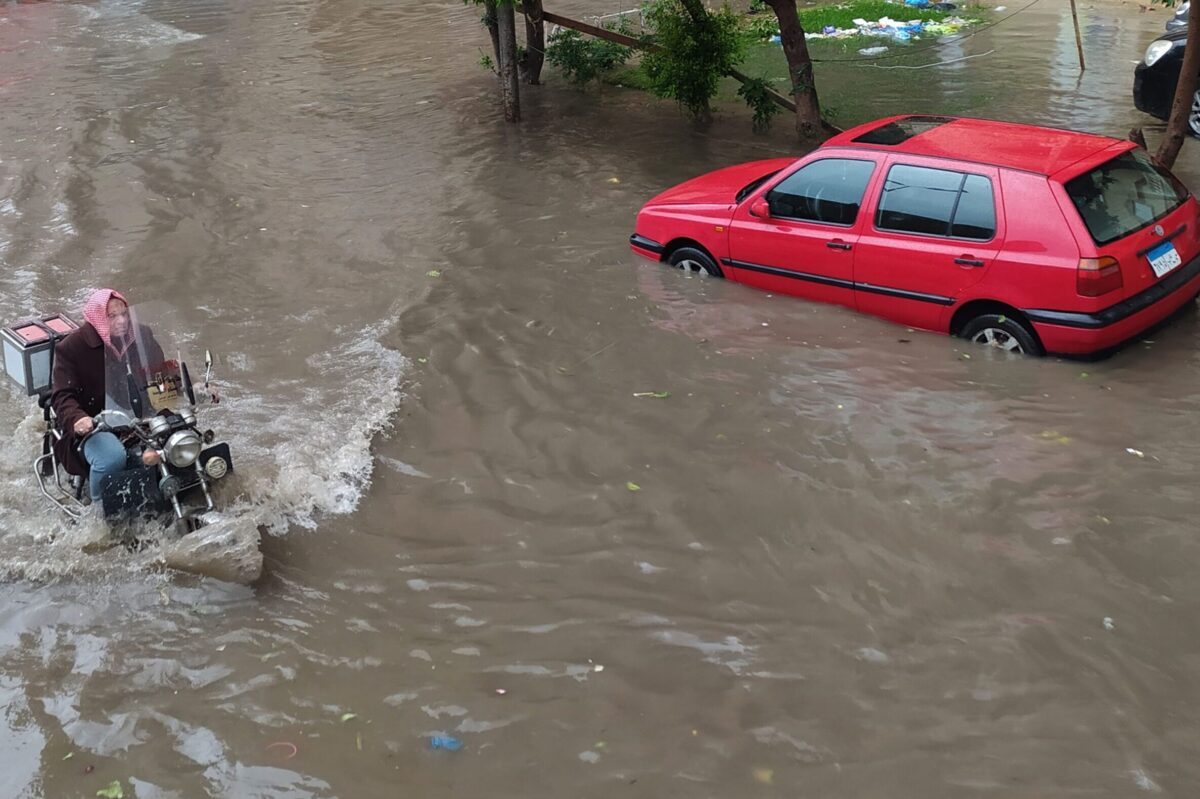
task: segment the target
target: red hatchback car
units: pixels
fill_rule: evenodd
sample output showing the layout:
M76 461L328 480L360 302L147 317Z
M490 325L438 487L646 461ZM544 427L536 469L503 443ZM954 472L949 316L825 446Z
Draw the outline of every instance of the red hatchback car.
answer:
M1130 142L1075 132L984 120L906 115L878 121L844 132L804 158L752 162L704 175L663 192L640 209L631 243L636 253L689 270L726 277L764 289L842 305L911 326L956 335L1014 352L1085 354L1111 349L1159 322L1200 295L1200 206L1185 187Z

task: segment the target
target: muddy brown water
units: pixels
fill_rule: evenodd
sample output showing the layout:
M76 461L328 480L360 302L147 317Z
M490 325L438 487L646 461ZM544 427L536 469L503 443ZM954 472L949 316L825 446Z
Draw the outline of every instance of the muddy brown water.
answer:
M584 95L557 84L527 93L523 126L500 124L478 59L477 13L454 2L103 2L0 6L0 316L78 305L89 285L108 284L178 307L180 326L217 351L228 402L208 418L233 439L239 474L229 513L266 531L267 576L252 589L157 571L146 556L95 547L96 525L69 528L35 496L27 466L37 439L34 408L11 394L0 405L0 709L0 797L91 797L116 779L135 797L634 796L1193 796L1200 787L1197 494L1200 453L1200 323L1194 310L1108 361L1013 360L844 311L683 275L636 260L625 247L637 206L661 187L722 164L787 152L785 137L750 137L744 112L727 112L711 130L692 130L671 107L615 90ZM1077 82L1069 17L1049 1L956 47L955 55L994 54L914 73L825 64L818 78L847 123L901 110L967 111L1122 135L1138 117L1127 99L1132 66L1166 18L1132 4L1083 7L1090 70ZM1195 147L1187 144L1179 172L1200 185ZM461 738L460 752L431 749L433 733Z

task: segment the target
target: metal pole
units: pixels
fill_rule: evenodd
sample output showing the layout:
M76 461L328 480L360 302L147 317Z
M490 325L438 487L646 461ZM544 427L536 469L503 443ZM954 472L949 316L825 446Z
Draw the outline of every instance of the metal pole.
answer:
M1081 73L1086 70L1084 56L1076 5L1076 0L1070 0L1071 12L1073 21L1079 61Z

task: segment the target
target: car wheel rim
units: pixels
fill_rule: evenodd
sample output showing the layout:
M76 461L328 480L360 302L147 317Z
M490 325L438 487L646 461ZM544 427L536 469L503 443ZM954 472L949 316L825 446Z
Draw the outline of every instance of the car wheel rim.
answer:
M1018 339L1007 331L999 328L984 328L974 335L971 340L975 343L981 344L1010 352L1023 354L1024 351Z
M1200 136L1200 91L1197 91L1194 95L1190 113L1188 119L1189 126L1194 134Z
M684 271L690 273L695 273L701 275L707 275L708 273L707 269L700 262L690 259L683 259L676 265Z

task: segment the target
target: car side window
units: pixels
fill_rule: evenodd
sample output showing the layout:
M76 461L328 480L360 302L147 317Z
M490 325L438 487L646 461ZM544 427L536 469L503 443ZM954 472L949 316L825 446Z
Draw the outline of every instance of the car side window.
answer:
M878 206L876 225L879 229L931 236L986 240L994 237L996 226L993 188L990 180L986 177L945 170L896 164L888 172Z
M875 167L872 161L848 159L824 159L807 164L786 178L766 194L771 216L845 226L852 225L856 220L865 190Z

